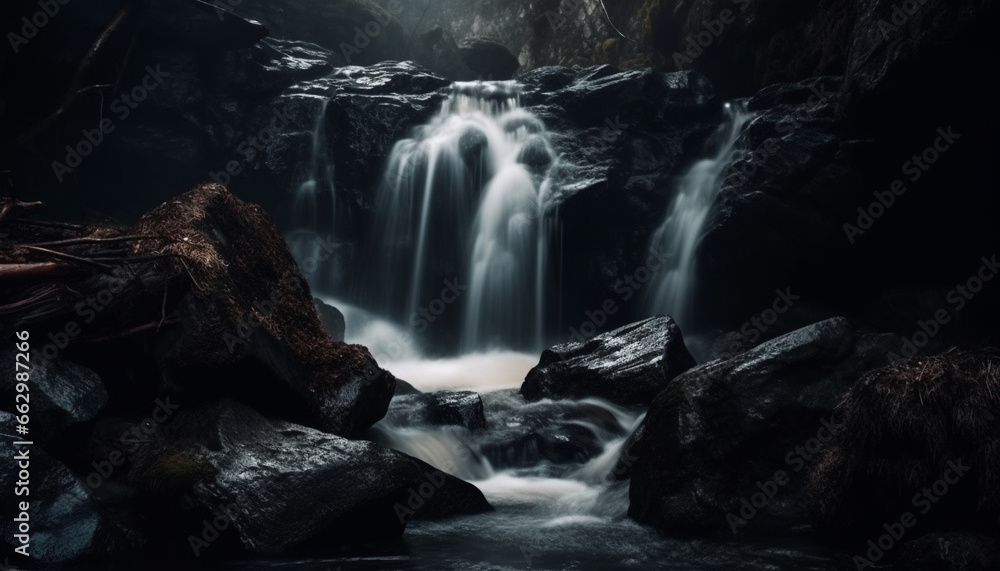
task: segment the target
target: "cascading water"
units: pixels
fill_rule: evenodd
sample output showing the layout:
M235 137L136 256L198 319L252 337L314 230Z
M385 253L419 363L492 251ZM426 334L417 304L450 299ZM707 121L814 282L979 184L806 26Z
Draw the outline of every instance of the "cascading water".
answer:
M380 259L366 283L388 284L390 291L384 296L387 314L403 319L417 316L451 278L468 287L454 311L462 313L453 322L460 331L459 345L465 352L495 346L538 349L542 342L546 260L551 216L546 220L550 184L547 175L556 159L542 122L519 105L520 85L511 81L456 83L438 114L411 138L397 142L390 156L384 182L378 193L371 259Z
M651 246L655 251L667 253L670 257L669 266L655 275L647 300L650 313L667 313L673 316L681 326L691 327L695 290L696 252L704 227L721 186L720 176L733 157L735 144L744 126L753 116L742 103L726 103L726 120L711 140L715 147L713 155L694 164L680 180L676 193L670 205L664 222L655 233L651 241Z
M296 190L292 207L292 227L297 229L285 237L290 249L297 260L329 260L322 272L308 271L306 276L313 285L320 285L329 280L336 281L335 261L330 259L330 254L323 249L328 249L336 216L336 189L334 181L334 168L326 135L326 114L330 99L325 97L307 96L316 101L317 111L310 142L310 156L306 178Z
M317 228L319 221L318 216L319 212L318 203L319 195L325 193L330 195L331 202L335 205L334 197L333 166L328 157L328 149L325 141L326 133L326 113L329 103L329 98L318 98L318 109L312 133L311 146L311 153L307 180L301 183L296 193L293 208L293 221L297 227L312 228Z
M551 189L548 174L555 159L541 122L517 105L517 86L512 83L457 84L438 115L412 137L396 144L378 200L372 255L382 255L372 293L395 298L379 311L370 311L333 299L326 299L344 312L348 341L368 346L379 362L424 394L401 391L392 401L385 417L366 436L468 481L480 489L496 511L485 514L437 521L408 521L404 549L341 559L357 569L567 569L690 568L693 560L699 568L743 568L767 566L787 555L755 552L754 548L666 539L627 518L630 485L613 474L617 466L640 460L624 454L628 438L645 418L642 410L624 408L599 399L527 401L517 392L528 370L538 362L538 353L476 352L494 338L509 343L523 336L542 338L549 233L557 231L557 217L546 214ZM741 109L730 109L729 121L719 130L713 156L695 165L686 176L656 243L663 249L687 252L672 269L673 281L692 272L694 246L738 134L747 118ZM469 288L446 311L463 312L455 322L462 330L462 356L433 360L424 357L411 324L401 325L400 312L412 312L438 294L444 279L456 276ZM480 417L466 392L475 391L483 403ZM428 401L450 403L433 415ZM400 284L394 295L384 291Z

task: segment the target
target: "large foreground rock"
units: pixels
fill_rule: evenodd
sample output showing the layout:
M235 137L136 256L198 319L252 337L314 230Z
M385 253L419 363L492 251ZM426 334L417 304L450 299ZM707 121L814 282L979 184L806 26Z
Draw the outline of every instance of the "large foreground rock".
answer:
M225 506L238 506L232 522L244 550L256 552L280 551L296 546L339 544L352 539L372 540L397 538L410 518L436 518L483 512L492 509L476 487L443 473L421 461L366 441L353 441L282 421L271 421L233 400L212 406L183 412L156 437L156 443L140 451L129 480L147 493L175 492L195 513L205 510L215 512Z
M212 183L180 196L145 216L136 229L139 234L184 236L157 251L183 259L173 269L179 273L189 272L194 286L172 312L180 325L159 336L156 351L159 360L180 384L202 381L207 369L249 361L264 366L256 386L239 382L227 388L233 379L216 378L217 390L251 399L264 405L280 391L312 425L343 436L360 433L383 417L394 390L394 377L379 368L366 348L333 341L322 327L308 287L275 226L259 207L243 203L220 185Z
M153 399L170 393L203 402L234 395L265 412L343 435L359 434L383 417L394 390L395 377L379 368L366 348L333 341L323 328L306 281L273 222L260 207L241 201L220 184L206 184L170 200L147 214L133 227L47 225L26 221L10 221L10 233L0 235L0 262L67 273L52 287L45 272L0 284L0 294L14 301L0 326L0 332L26 328L41 331L66 331L64 355L98 372L121 410L145 413ZM112 259L116 265L93 264L67 268L54 261L68 258ZM21 241L56 242L54 253L25 247ZM44 353L57 348L41 340L33 345Z
M662 315L623 327L583 342L573 342L551 348L543 352L539 364L529 372L520 391L527 400L538 400L542 398L574 398L599 397L621 405L646 405L677 376L695 365L695 361L686 348L680 329L670 316Z
M899 346L895 336L866 334L854 330L844 318L834 318L784 335L728 360L713 361L680 375L654 400L645 420L628 442L622 462L631 468L629 517L667 532L682 533L708 532L731 533L774 530L784 533L810 520L803 498L807 468L841 421L832 412L840 397L865 371L886 364L888 352ZM758 501L752 498L780 472L784 473L774 495L762 508L740 512L744 501Z

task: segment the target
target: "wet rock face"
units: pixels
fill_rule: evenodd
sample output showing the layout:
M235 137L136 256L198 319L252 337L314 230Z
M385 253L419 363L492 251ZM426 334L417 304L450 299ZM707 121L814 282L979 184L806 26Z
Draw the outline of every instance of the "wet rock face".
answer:
M690 164L703 156L705 143L722 118L722 104L716 99L714 86L702 75L691 72L664 74L645 69L621 71L608 65L580 69L545 67L523 73L518 80L525 84L523 103L544 122L559 159L551 172L565 245L572 245L561 252L564 283L580 284L584 287L564 288L563 305L579 312L579 320L567 318L574 327L588 318L582 309L600 310L609 298L624 309L608 316L608 330L645 317L635 292L622 289L620 280L650 262L649 239L663 221L676 180ZM595 231L595 221L599 221L600 231Z
M37 352L30 364L30 393L21 399L15 400L17 393L15 376L7 375L0 379L0 393L3 399L2 411L18 414L14 407L21 402L29 405L33 439L44 442L54 439L73 426L95 419L108 401L108 395L103 382L97 374L87 368L59 359L49 359ZM13 363L15 351L11 349L0 353L1 362Z
M809 283L829 279L850 244L844 239L842 214L860 201L855 193L843 189L863 188L874 181L857 166L872 149L871 142L854 139L837 125L842 118L841 77L820 77L794 84L781 84L766 88L750 99L747 107L754 115L737 144L741 151L723 173L719 196L706 224L705 236L699 250L699 281L704 310L714 324L737 315L740 321L768 306L777 284Z
M685 346L679 327L669 316L660 316L630 325L583 342L574 342L554 347L543 352L539 364L529 372L520 390L527 400L538 400L542 398L602 398L620 405L646 405L678 375L694 366L695 362Z
M199 476L191 478L180 492L194 510L217 511L220 506L237 506L230 519L244 551L270 552L314 545L341 544L354 539L391 539L399 536L409 519L442 517L485 512L492 509L476 487L438 471L423 462L366 441L353 441L282 421L270 421L235 401L224 401L216 405L182 412L156 436L156 443L141 450L131 479L140 490L156 489L184 465L203 466Z
M896 336L865 334L853 329L844 318L835 318L789 333L727 360L718 360L694 368L679 376L653 401L645 420L627 444L628 468L618 473L631 476L629 517L667 532L684 533L705 532L722 534L787 531L811 521L804 493L808 471L842 420L832 413L841 396L867 370L885 364L899 341ZM742 500L760 502L756 494L767 494L765 508L746 507Z
M49 564L63 562L100 552L99 524L102 522L95 506L84 487L63 463L53 458L37 446L19 447L4 441L0 448L6 460L0 467L0 479L14 490L21 460L9 460L28 449L27 460L30 475L27 495L12 496L9 507L5 506L3 519L0 523L5 549L9 553L23 544L13 536L20 532L14 519L20 516L19 502L28 502L29 512L30 541L28 552L32 560ZM0 411L0 421L5 426L14 426L14 416ZM39 422L32 422L31 427L40 426ZM24 560L19 554L13 558Z

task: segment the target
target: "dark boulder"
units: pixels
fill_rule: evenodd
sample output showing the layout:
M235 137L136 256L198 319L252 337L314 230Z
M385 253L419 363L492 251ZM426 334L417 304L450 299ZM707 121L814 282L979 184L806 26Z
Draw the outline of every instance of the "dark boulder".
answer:
M242 202L221 185L207 184L181 195L147 214L132 228L100 226L52 226L11 222L12 234L0 235L0 261L59 269L47 253L22 247L16 240L52 241L61 238L70 254L117 260L115 267L89 266L87 271L77 271L40 296L32 279L3 284L3 295L14 300L33 299L30 310L12 310L0 328L57 331L80 316L74 310L92 298L104 301L86 322L86 346L71 338L64 355L100 374L119 408L145 407L157 396L182 393L186 399L205 401L234 395L265 411L342 435L359 434L383 417L396 386L392 375L379 368L366 348L333 341L323 329L309 287L276 227L260 207ZM49 279L44 272L33 280Z
M44 442L53 439L75 425L94 420L107 403L108 395L101 378L89 369L58 358L49 359L40 351L31 355L27 384L30 389L17 401L16 381L14 375L4 375L0 382L0 395L3 399L2 409L15 414L15 406L23 403L29 405L31 424L31 439ZM14 363L15 350L11 349L0 352L0 362Z
M179 412L177 418L157 432L152 443L140 449L128 480L145 493L170 494L181 511L193 514L218 510L220 506L237 506L231 525L244 551L271 552L294 548L325 549L354 540L397 539L410 518L430 519L485 512L492 509L477 488L413 458L367 441L353 441L282 421L270 421L235 401L224 401L216 405Z
M255 45L248 53L244 52L234 53L219 64L227 78L227 88L235 90L237 95L274 94L289 86L321 78L333 72L336 57L334 53L315 44L298 40L285 40L274 38L267 38ZM239 125L229 125L235 129Z
M676 377L696 364L686 347L680 330L671 317L663 315L645 320L598 336L584 342L573 342L551 348L543 352L539 364L529 372L521 388L521 393L527 400L538 400L544 398L574 398L599 397L621 405L646 405Z
M975 244L981 252L994 251L1000 240L985 214L991 207L975 188L990 175L986 166L997 151L992 127L998 119L989 102L997 97L997 89L981 72L996 45L989 24L997 18L997 4L980 0L899 2L888 0L864 0L791 8L781 32L743 36L750 28L776 26L783 2L752 5L750 21L739 20L726 37L736 41L700 57L694 67L722 85L733 60L727 52L737 50L741 59L760 49L764 53L783 45L801 47L778 57L756 57L756 77L773 77L757 86L769 85L752 97L750 107L759 114L740 143L742 157L730 166L699 253L699 281L707 286L704 305L714 311L711 322L756 313L776 285L791 284L813 289L809 298L830 306L855 307L869 304L888 289L907 283L918 288L938 288L968 278L970 260L952 254ZM945 145L949 139L956 145L929 172L904 172L912 159L936 142ZM724 3L692 2L690 26L697 28L704 13L718 13ZM951 82L927 82L919 75L924 69L949 69ZM925 231L927 219L949 220L952 231L944 235ZM982 337L951 326L946 334L954 343ZM893 324L893 331L912 330L912 322ZM996 297L989 293L977 303L997 305ZM961 138L938 139L950 130ZM934 279L920 268L935 267ZM856 280L838 280L843 275L859 276ZM911 103L905 108L896 104L903 99ZM926 110L914 116L912 107ZM743 87L741 96L754 92Z
M191 260L187 265L178 264L177 271L187 271L196 286L176 304L172 319L181 324L158 335L155 352L158 360L183 386L202 385L209 376L217 394L238 395L271 410L275 400L291 403L292 418L302 417L324 430L343 435L359 434L383 417L394 390L395 378L379 368L365 347L332 341L323 329L307 286L278 231L260 208L240 201L220 185L204 185L148 213L135 229L139 234L185 236L184 240L163 247L158 251ZM216 372L220 365L262 364L257 381L250 387L236 378L219 378Z
M786 533L810 522L804 491L807 479L805 471L841 420L833 411L842 394L866 371L885 364L899 341L894 335L865 334L852 328L844 318L835 318L789 333L729 359L703 364L679 376L654 400L643 423L626 445L625 469L616 472L631 477L629 517L669 533L715 532L721 534L778 531ZM769 488L776 476L785 483L773 485L776 491L763 507L749 512L741 502L763 492L758 483Z
M512 79L520 65L517 56L501 43L493 39L480 37L471 37L463 40L459 43L459 54L462 62L482 79L498 81Z
M345 338L346 326L344 315L337 308L327 304L315 297L314 302L324 329L333 341L343 342Z

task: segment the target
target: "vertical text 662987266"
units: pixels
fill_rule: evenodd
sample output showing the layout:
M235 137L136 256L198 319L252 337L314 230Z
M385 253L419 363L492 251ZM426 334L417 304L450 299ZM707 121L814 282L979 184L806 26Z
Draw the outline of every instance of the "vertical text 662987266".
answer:
M30 495L29 447L33 443L28 440L30 376L29 335L27 331L17 332L17 336L14 370L16 383L15 408L18 414L14 419L15 423L14 429L17 435L16 440L13 444L13 460L16 464L17 477L14 483L14 492L17 504L17 515L14 519L16 533L13 537L19 545L15 548L16 552L26 557L30 557L30 527L29 502L26 498Z

